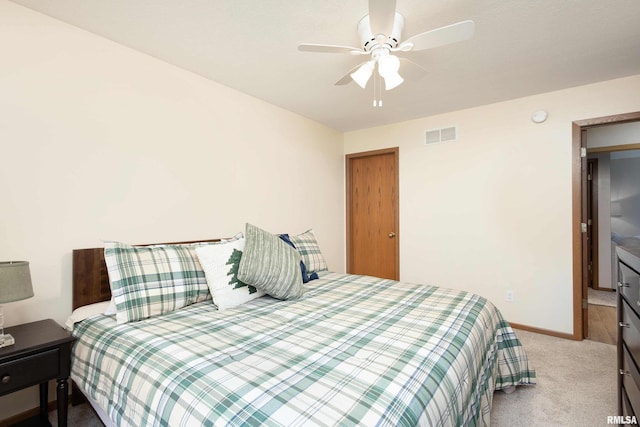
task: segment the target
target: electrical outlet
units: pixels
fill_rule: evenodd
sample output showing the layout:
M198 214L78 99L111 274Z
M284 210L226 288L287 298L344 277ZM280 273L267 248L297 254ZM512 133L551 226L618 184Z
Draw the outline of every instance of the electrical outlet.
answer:
M514 291L510 290L508 290L506 291L505 300L508 302L512 302L515 300Z

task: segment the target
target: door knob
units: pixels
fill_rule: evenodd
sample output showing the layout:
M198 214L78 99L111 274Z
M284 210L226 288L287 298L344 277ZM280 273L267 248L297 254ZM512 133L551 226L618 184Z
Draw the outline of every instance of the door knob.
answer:
M396 236L397 235L393 232L390 232L388 235L389 238L392 238Z

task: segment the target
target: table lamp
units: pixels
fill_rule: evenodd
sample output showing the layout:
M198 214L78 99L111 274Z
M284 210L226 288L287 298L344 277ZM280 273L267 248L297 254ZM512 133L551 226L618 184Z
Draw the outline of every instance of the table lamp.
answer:
M34 296L29 267L29 262L25 261L11 261L7 262L0 262L0 348L16 343L14 339L10 334L4 335L3 330L4 318L2 310L2 304L26 299Z

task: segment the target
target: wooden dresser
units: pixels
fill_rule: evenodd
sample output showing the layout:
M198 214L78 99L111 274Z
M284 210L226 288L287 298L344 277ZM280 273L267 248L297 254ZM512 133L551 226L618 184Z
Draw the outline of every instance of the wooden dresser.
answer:
M618 262L618 289L617 308L618 330L617 350L618 362L618 414L624 416L640 416L640 248L619 246L617 250Z

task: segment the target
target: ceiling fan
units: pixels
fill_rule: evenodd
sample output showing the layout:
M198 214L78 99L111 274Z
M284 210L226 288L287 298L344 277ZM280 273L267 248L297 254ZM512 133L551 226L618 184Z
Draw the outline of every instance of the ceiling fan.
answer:
M427 73L423 68L411 60L396 56L415 51L428 49L469 39L473 36L475 25L473 21L467 20L421 33L402 41L401 36L404 24L404 17L396 11L396 0L369 0L369 14L363 17L358 24L357 29L362 44L361 48L347 46L304 43L298 45L298 50L306 52L341 53L355 55L369 55L369 59L353 68L344 76L337 81L334 85L343 85L354 81L364 89L377 66L378 75L385 81L385 89L390 90L402 84L404 80L399 71L408 79L416 79Z

